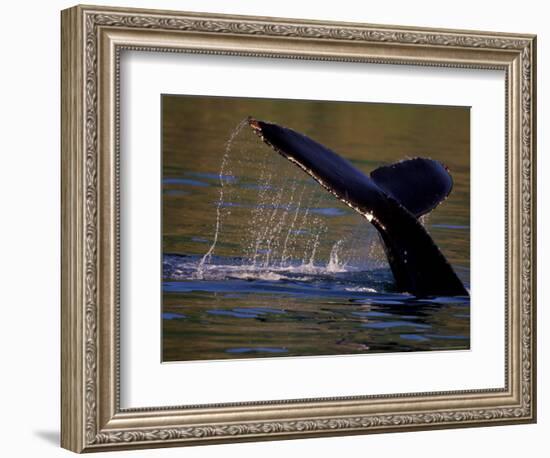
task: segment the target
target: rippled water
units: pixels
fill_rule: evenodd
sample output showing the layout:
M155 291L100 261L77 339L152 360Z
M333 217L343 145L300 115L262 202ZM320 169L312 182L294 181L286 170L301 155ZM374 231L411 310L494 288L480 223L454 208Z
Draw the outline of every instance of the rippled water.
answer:
M469 349L470 309L469 298L444 297L421 299L393 290L393 279L375 230L363 218L320 188L313 180L263 144L240 121L250 114L301 130L344 155L365 172L408 156L423 155L444 161L449 167L456 183L450 197L423 222L469 289L469 117L466 109L356 104L326 104L265 100L163 96L163 361L260 357L324 355L398 351ZM345 120L353 121L351 130Z

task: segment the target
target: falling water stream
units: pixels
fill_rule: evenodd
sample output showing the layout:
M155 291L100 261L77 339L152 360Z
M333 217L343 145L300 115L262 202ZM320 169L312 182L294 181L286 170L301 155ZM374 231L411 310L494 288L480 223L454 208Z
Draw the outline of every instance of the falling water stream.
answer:
M247 184L246 189L257 191L255 201L251 202L242 196L238 174L251 158L248 149L236 149L234 143L248 122L244 118L231 134L226 144L219 171L219 193L215 208L216 218L210 245L198 263L193 278L200 279L218 277L228 268L232 277L239 275L244 278L279 278L282 273L328 274L348 271L358 271L367 266L380 267L385 266L385 258L374 231L360 215L356 216L357 224L352 237L345 237L330 230L325 218L350 213L346 206L323 207L323 203L335 204L334 198L328 195L311 179L289 164L285 169L285 174L281 176L279 167L284 161L267 147L259 143L253 147L263 152L255 154L260 170L256 183ZM224 237L223 232L230 218L241 218L246 222L238 229L242 231L239 250L233 258L235 264L231 266L216 264L215 252L218 241ZM248 217L232 214L231 209L248 207ZM322 256L322 249L325 245L329 247L326 258Z
M222 226L221 208L224 202L224 189L225 183L231 175L226 175L227 171L226 170L233 140L246 124L246 118L239 123L239 124L231 135L226 145L224 153L222 157L222 161L219 174L220 189L219 194L219 198L216 207L216 221L213 239L212 243L207 251L200 261L197 268L196 275L197 278L203 278L203 275L205 264L209 262L215 249Z

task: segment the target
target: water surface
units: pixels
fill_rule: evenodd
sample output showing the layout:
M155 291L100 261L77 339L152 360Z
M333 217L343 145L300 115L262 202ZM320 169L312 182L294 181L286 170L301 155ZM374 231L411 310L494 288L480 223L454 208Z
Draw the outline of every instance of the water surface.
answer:
M242 121L249 115L298 129L344 156L366 173L381 165L414 156L432 157L448 165L455 184L450 197L422 221L463 282L469 287L469 110L465 108L378 104L338 103L174 96L163 96L163 217L163 274L162 285L163 361L350 354L354 353L469 349L470 309L469 298L444 297L421 299L394 290L392 276L376 232L364 218L323 190L309 177L261 142Z

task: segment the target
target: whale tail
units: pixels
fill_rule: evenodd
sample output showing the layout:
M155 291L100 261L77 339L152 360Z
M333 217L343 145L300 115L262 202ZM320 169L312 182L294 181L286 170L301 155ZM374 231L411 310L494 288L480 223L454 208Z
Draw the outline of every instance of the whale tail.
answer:
M432 159L414 158L376 169L368 176L356 168L351 163L323 145L292 129L249 118L249 124L265 143L313 177L322 187L365 217L379 232L398 289L420 297L445 295L450 296L467 296L468 292L450 265L418 218L431 211L449 195L453 184L451 176L444 165Z

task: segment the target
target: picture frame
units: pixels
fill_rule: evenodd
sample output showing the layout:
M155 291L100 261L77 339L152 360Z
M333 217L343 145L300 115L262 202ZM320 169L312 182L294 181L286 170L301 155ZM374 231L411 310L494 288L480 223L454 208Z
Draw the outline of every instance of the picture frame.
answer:
M536 422L536 37L532 35L360 24L87 6L75 6L62 12L61 40L62 72L62 190L61 419L61 447L82 452L358 434L527 423ZM120 56L125 51L291 59L504 71L505 78L505 178L504 199L506 203L505 232L505 271L504 386L464 390L354 395L271 400L132 408L121 408L120 295L120 90Z

